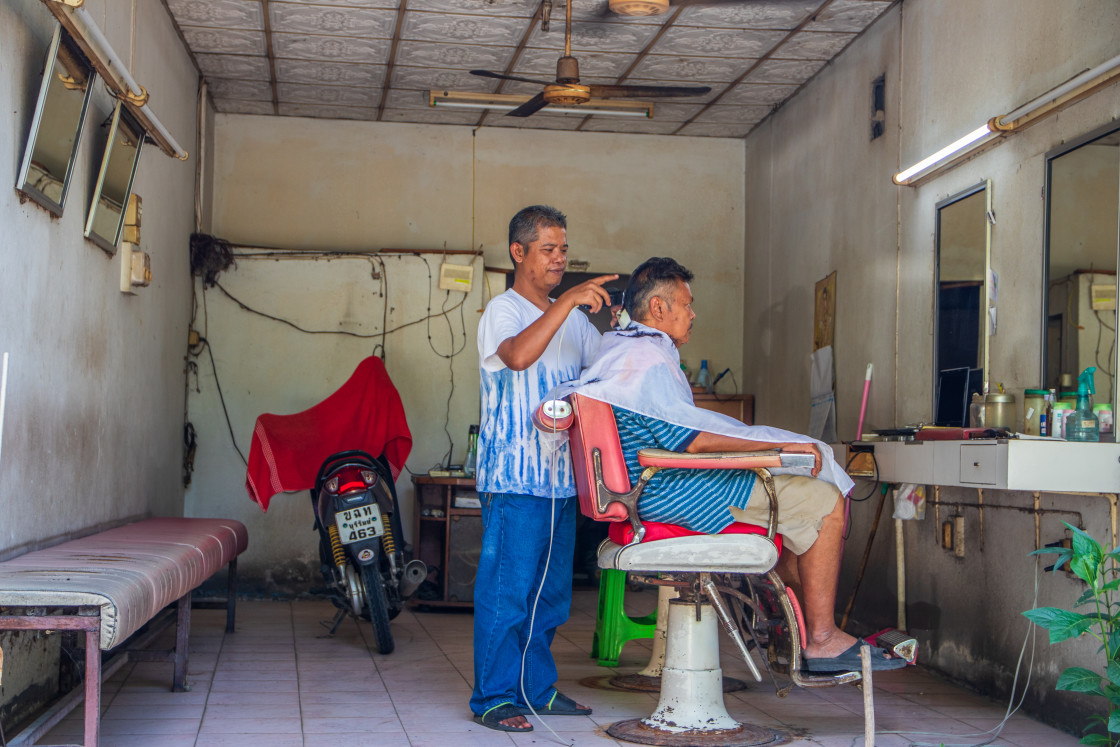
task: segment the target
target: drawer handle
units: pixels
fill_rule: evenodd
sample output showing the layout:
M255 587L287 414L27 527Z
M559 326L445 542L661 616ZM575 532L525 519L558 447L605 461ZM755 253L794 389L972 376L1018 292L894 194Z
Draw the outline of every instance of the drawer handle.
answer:
M978 462L974 462L973 465L975 467L979 467L980 465L981 464L977 461Z

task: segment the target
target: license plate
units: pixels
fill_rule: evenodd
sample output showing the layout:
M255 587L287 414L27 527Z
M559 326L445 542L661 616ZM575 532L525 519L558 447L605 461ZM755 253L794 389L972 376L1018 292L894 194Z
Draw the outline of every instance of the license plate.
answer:
M342 511L336 514L336 523L339 530L340 540L344 545L363 540L373 539L382 535L384 531L382 516L378 505L371 504Z

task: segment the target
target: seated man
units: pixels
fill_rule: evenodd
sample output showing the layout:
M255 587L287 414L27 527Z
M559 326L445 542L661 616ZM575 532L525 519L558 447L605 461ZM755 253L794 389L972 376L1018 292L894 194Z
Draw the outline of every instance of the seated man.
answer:
M831 450L810 438L774 428L745 425L734 419L695 407L689 385L680 368L679 347L688 341L695 314L692 310L691 272L671 258L650 258L633 272L626 294L626 310L632 322L624 329L606 334L598 354L578 380L553 391L545 399L559 398L575 392L612 404L631 482L636 483L642 470L637 458L639 448L656 448L693 453L779 449L813 454L816 458L813 470L772 470L778 504L778 532L784 537L783 577L789 577L802 601L807 631L804 652L807 670L817 673L860 669L859 641L836 627L834 612L844 524L844 496L854 484L833 459ZM672 523L701 533L718 533L735 521L764 525L769 514L765 488L751 471L668 469L653 476L642 493L638 508L642 520ZM903 659L888 657L881 649L873 649L873 669L894 669L906 665Z

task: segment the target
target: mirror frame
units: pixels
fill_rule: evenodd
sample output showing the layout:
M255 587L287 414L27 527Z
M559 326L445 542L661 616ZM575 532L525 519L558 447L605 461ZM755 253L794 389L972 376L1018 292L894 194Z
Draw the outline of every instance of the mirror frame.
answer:
M146 136L146 130L132 117L126 112L122 103L118 102L115 108L105 150L85 226L84 236L112 255L116 253L120 238L138 164ZM94 232L94 225L102 193L114 153L120 153L116 148L117 133L123 125L133 130L137 138L136 150L133 156L119 217L112 237L106 237Z
M44 67L41 85L16 184L17 191L46 209L55 216L62 216L68 190L71 182L84 124L97 74L94 68L67 35L64 39L63 26L58 25L53 36ZM26 184L39 136L48 95L58 61L59 49L63 44L75 59L85 62L87 67L87 82L81 109L76 123L73 143L62 184L60 199L56 202L39 190Z
M1041 300L1041 315L1039 355L1039 380L1046 385L1046 373L1049 308L1052 190L1053 162L1058 158L1107 135L1120 130L1120 120L1113 120L1082 135L1067 141L1047 152L1044 157L1045 167L1043 191L1044 191L1044 210ZM1120 237L1117 239L1116 275L1118 290L1120 290ZM1114 352L1113 371L1120 371L1120 343ZM1114 386L1115 392L1109 392L1109 401L1115 401L1114 395L1120 396L1120 379ZM1117 308L1117 319L1120 319L1120 308Z
M990 327L989 320L992 235L992 180L984 180L935 203L935 258L933 276L933 322L932 411L931 423L936 419L939 369L938 354L939 314L940 308L939 299L941 248L941 221L942 209L981 192L985 192L984 245L984 274L981 297L980 319L982 332L979 356L982 369L982 392L987 393L990 389Z

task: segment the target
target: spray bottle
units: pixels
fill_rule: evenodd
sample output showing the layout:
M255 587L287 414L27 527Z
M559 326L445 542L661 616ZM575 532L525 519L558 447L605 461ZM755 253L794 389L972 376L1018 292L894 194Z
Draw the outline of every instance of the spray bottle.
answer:
M1089 367L1083 371L1079 377L1079 382L1077 394L1076 409L1067 416L1065 437L1068 441L1091 442L1099 442L1099 422L1093 412L1090 400L1090 395L1095 393L1094 377L1095 367Z

